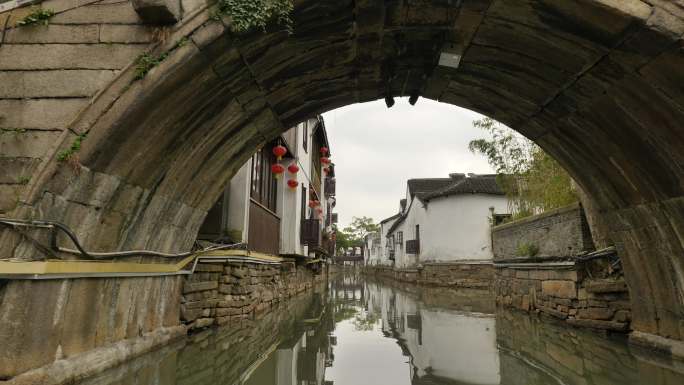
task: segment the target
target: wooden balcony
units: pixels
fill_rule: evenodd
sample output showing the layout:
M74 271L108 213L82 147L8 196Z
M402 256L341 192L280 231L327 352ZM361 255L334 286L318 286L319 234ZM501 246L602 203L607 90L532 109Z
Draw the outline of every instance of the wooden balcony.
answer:
M274 255L278 255L280 251L280 218L274 213L255 201L250 199L249 229L248 238L249 249L255 251Z

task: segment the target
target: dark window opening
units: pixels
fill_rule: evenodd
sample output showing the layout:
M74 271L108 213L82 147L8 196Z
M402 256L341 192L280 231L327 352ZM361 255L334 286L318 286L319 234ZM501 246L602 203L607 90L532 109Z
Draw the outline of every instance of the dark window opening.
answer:
M308 121L304 121L306 122L303 122L303 131L302 129L303 135L303 148L305 153L308 152Z
M307 188L303 186L302 185L301 205L301 218L302 220L307 219L308 198L307 192Z
M277 195L277 181L271 170L272 165L276 163L276 159L272 152L273 144L268 144L252 156L251 180L250 197L255 201L271 211L275 213L276 209Z

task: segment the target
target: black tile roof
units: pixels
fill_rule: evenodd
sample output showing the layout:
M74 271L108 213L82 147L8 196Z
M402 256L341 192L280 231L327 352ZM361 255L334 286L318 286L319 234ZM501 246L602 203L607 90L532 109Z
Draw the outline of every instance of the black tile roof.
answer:
M387 218L380 221L380 224L382 224L395 219L401 216L401 213L398 213L392 216Z
M412 198L417 194L423 194L432 192L446 187L455 181L451 178L422 178L420 179L409 179L407 183L410 196Z
M459 180L443 188L432 192L422 197L422 199L428 201L435 198L459 194L482 194L505 195L505 192L501 189L496 180L496 175L490 174L485 175L472 175L467 178Z

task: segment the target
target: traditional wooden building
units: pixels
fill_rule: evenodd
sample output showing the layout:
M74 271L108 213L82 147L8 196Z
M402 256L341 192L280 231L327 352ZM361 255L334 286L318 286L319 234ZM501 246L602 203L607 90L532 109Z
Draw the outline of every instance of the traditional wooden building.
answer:
M239 170L226 187L224 193L209 213L199 233L199 239L206 242L236 244L251 251L280 256L312 258L328 257L335 250L332 226L335 216L333 210L335 206L335 178L334 165L330 160L330 147L323 118L319 116L298 124L261 148Z

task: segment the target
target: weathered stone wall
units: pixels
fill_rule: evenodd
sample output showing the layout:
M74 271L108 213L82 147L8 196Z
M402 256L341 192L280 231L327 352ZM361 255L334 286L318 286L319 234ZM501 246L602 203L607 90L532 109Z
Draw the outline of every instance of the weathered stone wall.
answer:
M499 305L520 309L527 312L544 314L564 321L571 325L624 332L630 331L631 307L628 289L622 276L602 276L601 272L608 268L603 261L592 261L590 262L579 262L570 268L563 269L540 265L539 267L515 268L507 267L497 268L495 282L496 300Z
M494 266L490 263L475 264L469 263L431 263L425 264L418 268L399 269L383 266L369 266L365 267L365 273L371 274L404 282L426 285L449 287L487 289L491 287L494 279Z
M230 324L229 329L262 313L325 280L325 270L317 274L307 267L287 263L271 266L248 263L199 263L194 274L185 278L180 276L137 278L85 279L37 281L0 281L0 320L3 326L0 330L0 380L13 377L61 359L73 359L80 354L127 340L133 341L144 335L156 333L165 328L181 327L183 331ZM66 371L56 368L31 374L27 378L54 373L65 379L74 374L70 365L65 365ZM43 295L25 299L20 296L28 289L39 291ZM106 353L93 359L114 362L125 358L118 356L114 359ZM16 383L31 383L26 378ZM117 354L128 354L122 348Z
M192 330L215 325L221 326L231 322L246 319L306 290L325 279L326 273L315 274L312 270L302 266L295 267L294 263L284 263L276 266L247 263L199 263L196 268L195 273L187 278L184 283L180 319Z
M577 255L584 251L590 251L594 248L589 227L580 204L575 204L570 206L494 227L492 231L492 239L494 256L495 260L508 259L522 257L526 257L530 255L520 255L519 250L521 246L532 246L538 248L538 254L533 257L563 257Z
M37 176L37 170L50 161L62 141L72 142L82 131L71 125L73 121L99 91L104 88L154 40L155 26L144 25L128 1L45 0L39 6L56 13L47 26L42 24L20 26L16 23L33 11L32 7L19 8L0 14L0 29L7 26L0 34L3 38L0 45L0 143L0 215L7 213L15 207Z
M134 339L162 328L178 326L179 321L182 278L177 276L168 277L83 279L72 279L39 281L19 280L6 281L0 301L0 340L2 344L0 351L0 378L11 377L37 367L49 364L58 359L66 359L99 347L123 340ZM25 293L35 293L28 297Z

